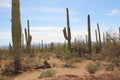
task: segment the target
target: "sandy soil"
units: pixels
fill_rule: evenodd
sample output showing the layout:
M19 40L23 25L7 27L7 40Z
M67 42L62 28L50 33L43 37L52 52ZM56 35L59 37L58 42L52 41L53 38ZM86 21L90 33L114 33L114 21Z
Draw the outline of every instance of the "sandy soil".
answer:
M102 69L97 72L95 73L97 74L89 74L85 69L86 65L91 61L89 60L85 60L81 62L76 62L78 63L74 64L75 68L69 68L63 67L64 64L66 64L62 61L58 59L52 58L50 58L49 63L51 63L53 67L54 68L49 68L55 70L55 74L56 72L55 76L50 78L51 77L41 78L43 79L38 79L38 78L43 71L47 70L49 69L41 69L30 71L24 72L21 74L14 77L13 80L120 80L120 71L116 72L117 71L113 72L108 72L103 69Z

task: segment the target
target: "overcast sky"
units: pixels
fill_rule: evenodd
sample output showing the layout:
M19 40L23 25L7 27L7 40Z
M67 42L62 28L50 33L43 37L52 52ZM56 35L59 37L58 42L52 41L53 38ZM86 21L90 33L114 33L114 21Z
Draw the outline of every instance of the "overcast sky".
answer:
M37 43L41 42L42 39L48 43L51 42L64 42L65 39L64 39L62 31L63 28L66 27L66 8L69 8L70 22L72 38L73 41L75 37L80 37L80 36L84 38L84 37L87 33L87 15L90 14L91 20L92 42L93 41L95 41L95 36L94 31L96 28L97 23L99 23L101 32L101 34L106 31L117 31L119 26L120 26L120 0L20 0L21 19L21 23L23 32L24 34L24 29L27 25L26 23L29 18L30 22L31 34L33 38L32 41L32 43L36 42ZM11 21L11 0L0 0L0 45L8 45L11 40L11 24L10 19Z

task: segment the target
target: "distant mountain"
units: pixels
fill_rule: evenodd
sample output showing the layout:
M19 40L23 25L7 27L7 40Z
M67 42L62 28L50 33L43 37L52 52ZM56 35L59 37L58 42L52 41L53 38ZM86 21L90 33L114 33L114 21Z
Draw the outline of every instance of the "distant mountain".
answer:
M7 46L3 45L5 46L0 46L0 49L8 49L9 46Z

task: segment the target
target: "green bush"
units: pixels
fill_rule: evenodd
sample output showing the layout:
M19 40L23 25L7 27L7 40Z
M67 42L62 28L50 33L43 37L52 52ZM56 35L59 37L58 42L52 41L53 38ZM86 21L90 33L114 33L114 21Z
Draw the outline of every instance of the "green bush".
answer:
M89 73L93 74L94 73L99 69L99 65L93 62L89 62L91 63L87 64L86 69Z
M0 80L13 80L9 78L4 76L0 76Z
M0 77L0 80L8 80L4 77Z
M39 77L39 79L42 78L49 77L53 77L55 74L55 70L48 70L46 71L41 73Z
M108 63L106 66L106 70L111 71L115 70L114 69L114 64L112 63Z
M74 60L72 59L68 60L67 60L65 64L64 63L63 67L71 68L75 68L76 67L72 64L74 64Z

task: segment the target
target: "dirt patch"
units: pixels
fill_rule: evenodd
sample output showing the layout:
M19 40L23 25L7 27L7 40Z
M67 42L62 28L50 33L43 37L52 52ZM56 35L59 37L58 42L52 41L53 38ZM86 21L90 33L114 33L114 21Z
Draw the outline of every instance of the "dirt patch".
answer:
M120 80L120 73L101 73L103 74L95 75L90 75L86 76L83 80Z
M61 75L57 77L50 79L46 79L49 80L81 80L81 78L79 76L70 74L65 74L67 75Z
M109 73L103 73L105 74L96 75L94 74L93 76L93 74L81 76L71 74L61 75L60 75L56 77L50 78L45 78L40 80L120 80L120 74L116 73L113 74Z

